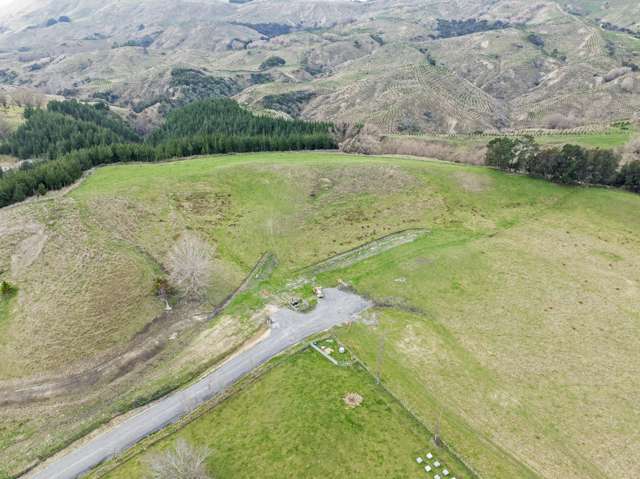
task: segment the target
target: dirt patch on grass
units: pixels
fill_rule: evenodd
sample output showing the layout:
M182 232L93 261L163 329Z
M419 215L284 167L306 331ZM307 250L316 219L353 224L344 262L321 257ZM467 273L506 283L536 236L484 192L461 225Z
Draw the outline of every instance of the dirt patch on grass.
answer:
M191 191L175 193L172 198L180 212L188 216L194 216L206 219L209 224L216 225L226 225L238 221L241 217L233 210L232 197L230 193L221 191L213 191L209 185L204 185Z
M426 257L417 257L414 261L414 263L418 266L427 266L432 265L436 262L436 258Z
M377 164L329 165L321 167L310 165L288 165L278 164L269 166L261 165L252 168L273 173L287 181L294 181L305 188L312 198L329 194L333 196L344 197L353 195L372 194L381 195L402 192L420 185L418 178L399 166Z
M181 232L182 225L175 221L170 221L164 218L161 211L159 202L146 202L114 196L92 199L87 202L87 207L91 212L91 216L85 220L91 228L102 231L106 234L121 241L129 242L138 247L142 244L148 244L153 247L153 253L158 256L162 256L172 243L173 238ZM163 235L152 243L145 236L149 231L159 227L163 229Z
M194 362L201 362L213 358L220 357L227 353L237 345L239 338L243 337L244 327L243 323L236 317L230 316L223 316L211 327L206 329L197 335L197 336L191 343L176 359L173 365L175 368L185 367ZM242 347L247 347L253 342L250 342Z
M351 392L351 393L346 394L343 399L343 401L347 407L351 408L355 408L361 405L364 400L364 398L359 394L355 392Z
M0 381L0 405L17 404L75 393L100 383L113 381L152 359L161 352L170 341L174 341L199 323L203 323L215 317L238 293L242 292L255 276L268 261L270 255L264 255L241 286L237 289L209 313L202 313L203 304L185 303L171 311L167 311L157 317L143 328L124 349L109 352L109 357L96 361L82 361L67 370L63 375L24 380ZM186 366L196 358L200 361L221 356L245 333L242 322L235 318L226 316L216 323L214 327L204 330L181 355L181 359L176 360L172 368ZM251 317L251 324L262 324L271 310L269 307Z
M465 191L474 193L478 193L486 191L492 187L494 181L489 176L471 172L456 172L454 176L459 186Z
M27 221L20 222L6 211L0 211L0 237L2 240L0 243L0 276L6 275L8 279L13 269L14 257L18 255L18 251L20 243L36 233L38 229L36 224L33 224Z
M163 348L163 343L159 341L151 341L140 349L128 351L95 367L88 368L81 372L53 379L22 381L12 381L0 385L0 406L5 407L12 404L24 404L34 401L40 401L77 392L90 387L94 387L97 383L112 380L134 369L137 365L154 357ZM86 363L81 366L86 367Z
M64 373L53 376L44 376L23 380L17 379L0 382L0 405L21 404L48 399L59 396L73 394L96 386L101 383L110 382L130 372L140 365L154 358L165 346L170 337L191 326L198 316L188 314L188 306L163 314L143 329L126 347L100 355L92 360L84 360L68 366Z
M19 164L18 160L14 157L5 155L0 155L0 168L6 170L12 169L17 167Z
M364 194L385 194L394 193L410 189L418 185L417 178L400 167L385 165L356 165L354 166L342 166L323 171L321 175L317 178L317 182L328 191L332 191L339 195Z

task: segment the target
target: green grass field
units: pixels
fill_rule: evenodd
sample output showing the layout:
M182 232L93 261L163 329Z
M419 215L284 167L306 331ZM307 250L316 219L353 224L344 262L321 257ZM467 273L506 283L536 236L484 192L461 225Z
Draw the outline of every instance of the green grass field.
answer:
M155 455L170 447L179 439L205 447L211 452L206 464L209 470L218 479L255 477L257 470L263 478L323 478L337 475L356 478L421 478L427 475L414 459L431 451L458 479L471 477L464 467L445 451L433 446L430 433L412 417L359 366L335 367L313 350L309 349L284 359L277 359L278 365L255 383L248 386L217 407L192 422L175 434L161 441L102 477L113 479L148 478L148 465ZM360 406L349 408L342 399L354 391L365 398Z
M336 333L368 365L374 365L381 335L386 336L382 381L431 431L440 420L443 438L481 477L612 478L639 475L638 404L629 400L639 388L637 342L640 332L640 197L616 190L564 187L482 168L400 158L351 156L329 153L272 153L210 157L163 164L114 166L99 169L68 196L0 211L0 224L32 233L10 233L0 248L0 271L7 271L21 290L6 321L8 333L0 341L0 378L16 380L16 371L53 371L70 358L91 364L94 347L107 344L116 352L162 308L151 292L151 281L176 237L185 230L195 232L216 247L217 278L207 298L211 304L234 288L267 250L278 259L272 276L240 296L217 323L181 336L155 370L131 377L114 395L130 394L141 383L148 392L219 354L227 332L239 342L256 328L250 317L266 303L278 301L305 267L394 232L414 228L428 229L427 235L354 264L318 274L316 281L330 287L342 279L378 303L366 322ZM42 450L45 431L56 430L58 439L113 411L85 408L79 420L76 409L51 402L24 411L4 410L0 416L1 435L10 439L0 445L0 462L16 469ZM212 469L232 476L229 463L240 451L223 449L251 425L240 419L210 433L209 444L223 442L222 452L212 458ZM20 268L26 247L23 241L36 231L31 223L44 225L46 241L26 273ZM254 459L274 469L284 467L278 454ZM330 465L315 465L321 470L352 467L333 457ZM255 423L264 424L269 410L255 409ZM363 466L374 472L379 464L363 454ZM252 393L244 391L236 401L249 403ZM303 434L291 419L289 434ZM389 457L403 461L389 442ZM291 391L304 386L292 375ZM106 280L116 273L121 280L117 285ZM225 406L211 416L229 414ZM106 315L104 305L116 305ZM92 288L82 286L90 277Z
M632 128L628 129L613 128L611 132L603 133L581 134L557 135L541 135L535 138L540 144L547 145L555 145L574 144L591 148L614 148L624 146L631 139L635 132Z
M611 127L605 132L598 133L554 134L535 135L535 140L542 145L555 145L574 144L589 148L614 148L623 146L635 135L636 130L630 126L625 128L619 127ZM436 136L425 134L426 135L409 136L412 138L436 142L459 147L478 147L486 145L487 143L498 136L487 135L483 136L477 135L468 135ZM395 138L402 138L404 135L391 135Z
M357 290L387 305L372 313L379 323L377 328L362 326L343 331L339 336L370 364L375 362L380 335L388 335L384 379L399 396L407 399L428 425L434 425L438 410L445 410L444 434L486 477L611 477L633 475L640 470L637 447L629 439L636 435L638 408L625 400L638 386L635 380L626 381L633 367L627 362L640 329L638 234L640 225L633 212L638 199L620 192L566 189L545 208L501 220L495 233L436 230L432 236L325 278L328 284L338 277L351 279ZM532 204L525 187L520 189L515 205ZM478 207L478 221L484 222L488 216Z

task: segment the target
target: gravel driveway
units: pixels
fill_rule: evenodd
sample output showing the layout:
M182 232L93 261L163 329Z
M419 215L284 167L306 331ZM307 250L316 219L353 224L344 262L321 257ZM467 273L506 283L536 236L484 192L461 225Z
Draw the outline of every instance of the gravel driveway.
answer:
M133 416L92 439L80 447L58 455L42 467L23 477L33 479L70 479L74 478L117 453L127 449L146 436L181 418L202 403L224 390L257 367L288 348L313 335L348 322L356 315L372 305L368 301L357 295L336 289L325 289L325 296L313 311L304 314L284 309L279 310L271 316L272 322L270 334L262 341L233 357L217 369L189 387L175 392L143 408Z

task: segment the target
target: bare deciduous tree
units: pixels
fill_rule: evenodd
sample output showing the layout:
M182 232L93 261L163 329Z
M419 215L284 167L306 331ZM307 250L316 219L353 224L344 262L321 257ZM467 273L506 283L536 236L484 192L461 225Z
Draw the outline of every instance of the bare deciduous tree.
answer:
M5 139L11 134L11 129L8 123L5 119L1 118L0 119L0 140Z
M629 93L633 93L634 91L635 82L633 77L631 76L627 76L629 77L624 78L621 83L621 87L623 91Z
M28 106L31 102L31 94L28 90L20 89L16 89L12 95L13 100L16 105L20 107L24 107Z
M184 440L179 439L173 449L161 454L152 457L149 462L151 473L150 478L155 479L212 479L210 475L206 472L205 461L210 452L205 448L197 448L190 445Z
M20 88L15 90L12 96L14 101L18 106L23 107L29 107L41 108L45 106L47 102L46 97L42 93L24 88Z
M201 297L209 285L213 274L212 253L212 248L209 244L192 234L189 233L182 236L170 253L168 258L169 276L171 284L181 291L188 297Z
M640 137L636 137L626 144L622 149L623 162L628 163L634 161L640 161Z
M546 128L555 129L568 129L575 128L577 124L576 119L572 116L559 113L555 113L548 115L543 119L543 123Z

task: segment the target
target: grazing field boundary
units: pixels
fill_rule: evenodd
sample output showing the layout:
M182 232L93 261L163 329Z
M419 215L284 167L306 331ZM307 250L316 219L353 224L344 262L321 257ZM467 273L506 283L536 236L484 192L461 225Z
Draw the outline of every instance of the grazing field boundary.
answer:
M391 397L402 406L413 419L424 427L431 435L432 432L423 419L408 405L402 400L385 385L381 377L378 383L376 374L355 354L351 348L348 349L355 362L361 366L371 377L375 381L377 381L379 386ZM449 444L440 438L441 444L437 446L445 449L461 463L467 470L466 472L474 479L481 479L482 477L473 467L472 465L468 464L456 450Z
M176 422L146 437L130 448L106 462L98 466L86 475L87 479L98 479L103 477L143 453L157 443L175 433L215 408L221 405L227 400L243 391L263 377L266 373L279 366L289 357L302 351L308 347L307 342L295 346L277 356L273 359L255 369L245 377L222 393L209 400L189 414Z
M236 297L258 281L266 279L277 265L277 259L274 254L270 252L266 252L261 257L240 285L232 292L217 306L213 310L208 316L209 321L213 319L231 303Z
M394 393L384 382L382 376L380 376L379 385L384 390L396 401L420 424L431 434L433 434L432 430L418 412ZM436 446L443 448L449 453L467 469L467 473L474 479L481 479L484 477L467 461L463 457L451 444L439 437L440 445ZM348 349L355 363L359 364L375 381L378 377L374 371L354 353L353 348L349 347L347 342ZM512 455L495 444L490 440L485 438L492 446L498 449L501 453L506 455L511 459L517 462L521 467L529 472L531 477L538 477L536 473L525 464L518 460ZM346 341L340 340L344 343Z
M379 254L394 248L414 241L424 235L428 234L428 230L424 229L409 229L392 233L337 255L305 268L300 271L300 273L307 273L316 274L339 268L345 268L371 257Z
M248 375L222 393L208 401L180 420L148 436L121 454L117 455L95 468L84 477L88 479L100 479L106 477L112 472L138 457L160 442L176 433L214 409L223 405L226 401L243 392L260 380L269 372L283 365L293 356L311 348L316 349L314 342L328 336L322 333L308 342L304 342L292 347L256 369ZM376 384L411 417L413 421L431 435L431 431L420 417L381 382ZM466 469L464 474L473 479L482 479L475 469L461 458L459 454L444 440L438 447L443 449L457 460L459 465ZM376 378L372 371L350 350L348 350L353 359L350 367L358 366L375 382Z
M333 364L333 365L338 366L338 362L332 357L320 348L313 342L314 341L310 342L309 346L316 351Z

